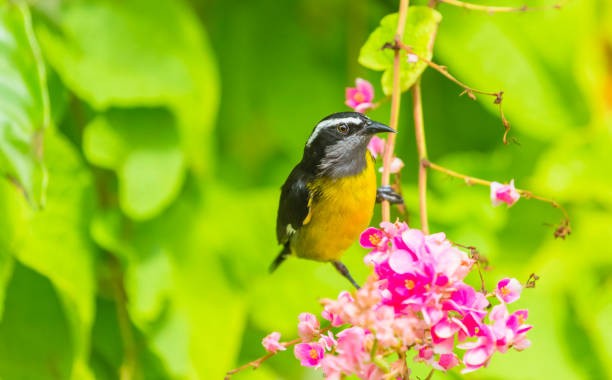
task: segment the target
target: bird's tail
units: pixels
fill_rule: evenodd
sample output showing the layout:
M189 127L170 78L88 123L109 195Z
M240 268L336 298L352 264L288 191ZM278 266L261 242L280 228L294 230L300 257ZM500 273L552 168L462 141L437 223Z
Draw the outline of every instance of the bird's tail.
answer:
M289 246L289 242L287 242L284 246L282 250L271 264L269 268L269 272L271 273L275 271L280 264L291 254L291 250Z

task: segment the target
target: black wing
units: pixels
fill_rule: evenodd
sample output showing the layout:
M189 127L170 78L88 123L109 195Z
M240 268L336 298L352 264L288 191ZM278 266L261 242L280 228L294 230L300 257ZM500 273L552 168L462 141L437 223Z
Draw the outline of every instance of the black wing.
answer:
M304 170L299 163L292 171L281 189L281 194L277 218L277 224L276 231L279 244L283 244L287 243L292 232L308 222L310 218L310 203L312 194L310 192L307 185L314 177L313 175ZM292 227L288 228L289 224Z

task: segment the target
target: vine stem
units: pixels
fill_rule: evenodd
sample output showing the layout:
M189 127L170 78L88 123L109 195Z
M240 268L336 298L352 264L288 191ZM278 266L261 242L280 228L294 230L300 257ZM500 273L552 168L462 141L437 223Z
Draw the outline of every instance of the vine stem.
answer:
M421 228L424 234L429 234L429 230L427 208L427 167L422 163L427 161L427 154L424 125L421 90L421 82L419 78L412 87L413 101L413 111L416 141L419 160L418 185L419 201L419 213L421 225Z
M514 12L523 12L527 11L548 9L552 8L555 9L559 9L562 7L562 3L558 3L551 6L533 7L528 7L526 4L520 7L502 6L490 6L470 3L458 0L434 0L435 2L442 3L462 8L469 10L480 11L491 13Z
M264 362L272 357L277 353L273 352L270 352L265 355L259 358L227 372L223 380L230 380L233 375L246 369L250 368L257 369ZM284 347L290 347L302 341L301 337L296 339L289 341L281 343ZM320 331L321 335L322 334L330 330L329 328L325 328Z
M427 160L422 160L421 165L453 177L464 180L467 185L475 184L490 187L493 181L490 181L462 174L431 162ZM562 205L552 199L533 194L531 191L520 189L515 190L523 197L527 199L535 199L547 203L561 211L564 216L565 221L569 221L569 215Z
M393 80L391 104L390 127L397 131L399 117L401 96L400 79L400 49L394 49L393 74ZM385 146L383 158L383 171L381 179L382 186L390 186L391 163L393 159L393 155L396 137L395 134L389 134ZM402 40L405 28L409 4L409 0L400 0L397 29L396 28L395 42L396 46ZM390 202L382 200L381 208L383 221L390 221Z
M445 67L415 53L411 47L401 42L398 45L399 47L428 65L428 66L437 71L449 80L459 86L464 90L460 95L466 94L471 100L476 100L475 93L494 97L494 104L498 105L501 120L504 127L504 132L502 140L505 145L509 142L507 137L510 131L510 124L504 114L502 104L504 91L493 92L485 91L473 88L460 81L450 74Z

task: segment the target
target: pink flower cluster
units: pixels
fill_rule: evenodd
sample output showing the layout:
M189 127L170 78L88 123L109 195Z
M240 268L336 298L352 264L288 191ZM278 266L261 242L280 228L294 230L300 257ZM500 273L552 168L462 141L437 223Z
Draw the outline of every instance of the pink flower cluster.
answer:
M435 369L446 371L454 367L461 367L464 373L486 366L495 352L505 353L510 347L520 351L531 345L525 334L532 328L526 322L528 310L508 311L507 305L518 300L523 286L515 279L506 278L499 281L495 290L485 295L463 281L475 262L468 255L451 244L442 233L425 235L419 230L411 229L404 223L383 223L380 228L369 228L361 234L361 246L371 249L365 258L366 263L372 266L374 271L364 286L353 294L342 292L336 300L328 299L322 300L323 307L322 316L331 326L322 330L315 315L305 313L300 315L298 329L302 342L295 346L294 354L304 366L321 368L327 379L340 379L347 375L355 375L362 379L391 378L402 377L409 372L405 358L408 351L414 350L414 360L428 364ZM388 357L396 357L391 363Z

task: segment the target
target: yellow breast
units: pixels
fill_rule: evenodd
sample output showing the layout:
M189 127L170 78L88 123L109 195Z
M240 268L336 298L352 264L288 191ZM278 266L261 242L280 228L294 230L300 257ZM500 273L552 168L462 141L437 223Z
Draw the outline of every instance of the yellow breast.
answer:
M359 236L362 231L368 226L372 216L376 195L376 177L373 160L370 154L366 151L366 168L362 173L352 176L335 179L326 178L317 180L310 185L310 191L317 196L313 199L308 222L295 235L291 245L295 254L300 257L321 261L334 261L339 259L343 253Z

